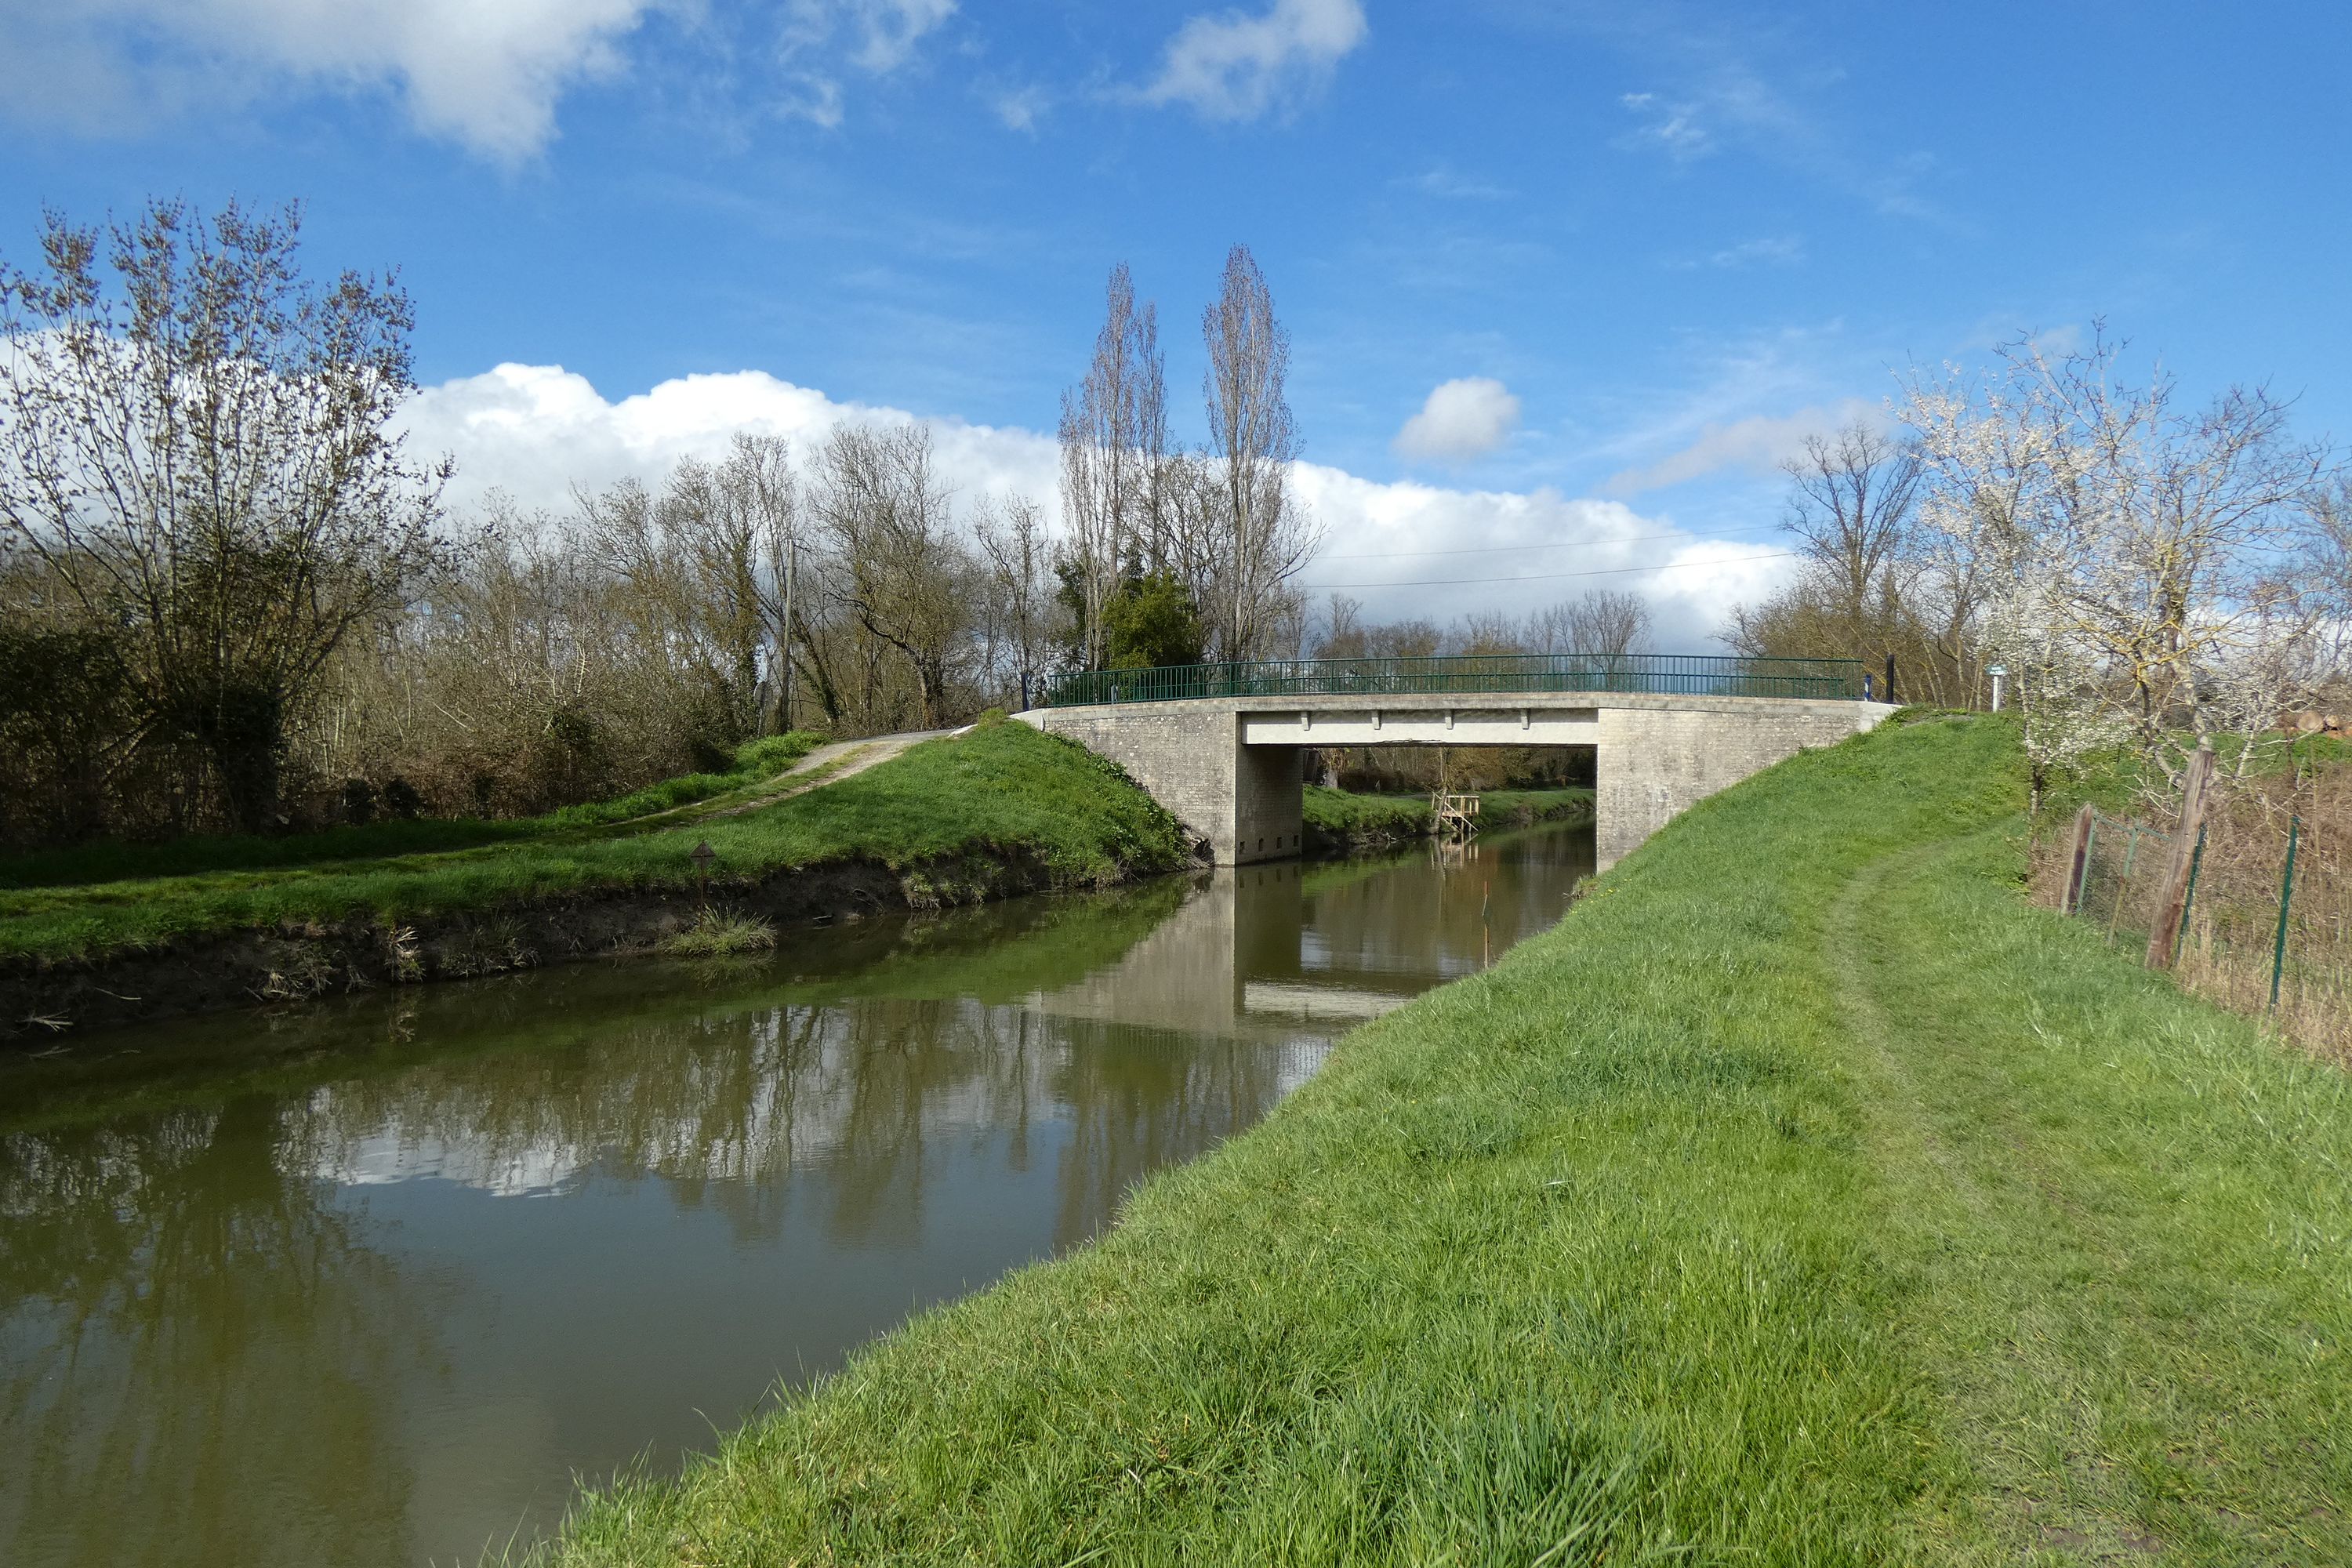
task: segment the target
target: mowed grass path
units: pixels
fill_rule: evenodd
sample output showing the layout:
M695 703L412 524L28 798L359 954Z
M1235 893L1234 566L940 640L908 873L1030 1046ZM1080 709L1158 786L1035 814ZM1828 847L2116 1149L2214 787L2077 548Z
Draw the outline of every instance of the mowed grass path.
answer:
M589 1500L551 1554L570 1563L2330 1563L2350 1560L2352 1097L2342 1075L2286 1054L2017 896L2021 789L2011 733L1982 721L1920 723L1799 758L1691 811L1613 871L1552 933L1348 1037L1327 1069L1257 1130L1144 1184L1102 1242L913 1322L668 1483L628 1483Z

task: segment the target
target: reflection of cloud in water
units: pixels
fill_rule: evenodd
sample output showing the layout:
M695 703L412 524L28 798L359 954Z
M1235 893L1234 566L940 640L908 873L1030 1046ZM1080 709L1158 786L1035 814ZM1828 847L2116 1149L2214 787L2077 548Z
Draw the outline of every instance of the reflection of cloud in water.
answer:
M392 1080L359 1079L320 1088L307 1097L309 1174L353 1188L418 1180L446 1181L501 1197L561 1195L594 1175L701 1184L761 1184L816 1167L841 1170L922 1159L925 1146L1055 1121L1081 1122L1115 1109L1118 1118L1184 1122L1200 1104L1269 1103L1314 1073L1329 1044L1320 1037L1257 1045L1243 1055L1130 1029L1109 1040L1102 1020L1053 1017L1027 1006L991 1006L964 998L909 1003L874 999L626 1030L560 1094L527 1092L504 1071L434 1072ZM1090 1058L1114 1043L1122 1054L1108 1065Z
M0 1486L0 1562L416 1562L425 1549L467 1558L490 1530L557 1514L570 1477L708 1442L708 1413L742 1408L772 1376L817 1373L921 1302L946 1299L1101 1231L1141 1179L1248 1126L1322 1067L1337 1034L1557 914L1567 882L1550 866L1520 881L1509 851L1480 845L1475 877L1430 869L1254 868L1092 900L1038 900L928 922L838 931L712 981L663 967L567 970L285 1016L161 1027L52 1110L0 1095L0 1423L19 1442Z
M468 1141L454 1142L436 1135L415 1137L389 1129L358 1137L314 1173L320 1178L353 1187L423 1179L449 1181L502 1197L554 1195L582 1172L586 1163L572 1148L556 1144L496 1151Z

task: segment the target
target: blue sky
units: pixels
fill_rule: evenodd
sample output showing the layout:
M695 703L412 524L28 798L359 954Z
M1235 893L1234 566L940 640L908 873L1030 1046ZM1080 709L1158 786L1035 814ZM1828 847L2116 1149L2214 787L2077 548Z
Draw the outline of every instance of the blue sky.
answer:
M2018 330L2081 334L2096 316L2201 391L2245 379L2295 396L2306 434L2352 433L2344 294L2352 11L2325 5L1591 5L1515 0L1077 4L1039 0L800 0L760 6L605 0L0 0L0 257L26 260L43 203L87 218L167 192L196 201L304 199L313 265L400 266L419 307L420 437L455 448L475 479L561 500L560 473L594 479L711 443L731 421L809 431L849 404L942 421L970 489L1051 485L1036 438L1085 360L1113 260L1160 304L1179 434L1198 437L1199 316L1228 244L1254 247L1295 341L1291 392L1332 540L1316 581L1521 575L1520 582L1363 593L1376 615L1533 603L1588 584L1549 574L1672 561L1679 573L1601 579L1650 591L1682 643L1786 568L1731 559L1769 550L1778 493L1769 466L1809 429L1882 402L1906 363L1972 362ZM1367 562L1342 553L1454 544L1489 554Z

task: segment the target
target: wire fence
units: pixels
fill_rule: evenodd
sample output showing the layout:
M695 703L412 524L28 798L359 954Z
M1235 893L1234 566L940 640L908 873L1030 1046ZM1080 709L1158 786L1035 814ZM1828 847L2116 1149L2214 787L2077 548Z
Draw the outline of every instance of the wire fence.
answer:
M2313 778L2242 781L2219 792L2191 852L2188 898L2178 918L2176 971L2182 983L2228 1007L2272 1018L2281 1032L2324 1051L2352 1058L2352 768L2337 767ZM2154 924L2168 915L2166 881L2178 840L2168 829L2094 811L2083 873L2068 912L2103 931L2112 943L2135 952L2146 952Z
M1554 654L1276 660L1060 673L1048 678L1044 700L1047 707L1234 697L1589 692L1840 699L1864 698L1868 672L1860 661L1685 655L1601 655Z

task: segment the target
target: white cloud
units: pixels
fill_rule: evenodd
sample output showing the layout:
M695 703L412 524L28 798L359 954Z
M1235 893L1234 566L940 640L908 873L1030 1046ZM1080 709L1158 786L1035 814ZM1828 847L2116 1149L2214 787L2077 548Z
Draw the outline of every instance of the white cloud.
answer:
M455 508L472 506L492 489L505 491L527 509L564 510L573 483L598 488L627 476L656 481L682 457L720 457L736 430L783 436L804 454L843 420L907 424L918 416L891 407L841 401L757 371L693 375L663 382L648 392L610 403L584 377L559 367L504 363L488 372L428 387L412 402L403 419L413 452L456 456L459 471L447 498ZM930 422L942 470L969 494L1015 489L1041 500L1055 494L1059 450L1050 436L936 418Z
M1699 119L1699 110L1695 104L1664 102L1650 92L1622 94L1620 104L1642 118L1643 123L1619 140L1620 146L1657 150L1677 163L1689 163L1716 151L1715 138Z
M1485 180L1466 175L1442 161L1428 165L1415 174L1400 178L1394 184L1433 197L1450 200L1501 200L1512 194L1507 188Z
M1611 495L1627 496L1675 485L1730 468L1767 474L1801 449L1806 437L1858 422L1883 423L1884 409L1859 399L1848 399L1834 405L1808 406L1786 416L1751 416L1726 423L1708 423L1689 445L1653 463L1612 475L1602 489Z
M1449 380L1431 391L1421 410L1407 420L1393 441L1395 451L1409 458L1459 461L1490 453L1503 445L1519 422L1520 402L1500 381L1484 376Z
M998 91L989 97L989 105L999 120L1007 129L1024 133L1034 132L1039 121L1052 107L1052 98L1041 88L1032 86Z
M1211 120L1247 121L1287 106L1328 79L1339 61L1360 44L1368 32L1360 0L1276 0L1263 16L1234 12L1191 17L1169 42L1159 77L1141 93L1145 101L1157 104L1185 103Z
M947 22L958 10L958 0L789 0L778 50L786 68L789 88L778 102L782 110L830 129L841 124L843 92L837 71L841 61L877 76L890 74L911 62L920 40Z
M1443 621L1480 608L1525 612L1598 585L1634 590L1651 602L1662 647L1701 649L1724 622L1731 605L1775 586L1788 563L1749 559L1774 546L1695 539L1617 500L1569 498L1549 489L1528 492L1461 489L1411 481L1381 482L1303 462L1293 467L1295 489L1327 531L1327 548L1302 580L1318 602L1330 586L1344 584L1377 619L1428 615ZM585 378L558 367L508 364L424 390L403 421L417 454L454 454L460 467L447 500L461 511L499 489L527 510L567 510L574 483L596 488L630 475L655 482L682 456L719 457L737 429L785 436L803 458L842 420L914 422L907 410L846 402L756 371L682 377L618 401L606 400ZM937 417L929 421L941 471L964 501L1015 489L1054 510L1058 493L1058 448L1049 434Z
M1406 481L1381 483L1318 465L1300 463L1294 468L1295 491L1328 531L1326 552L1300 579L1318 608L1333 590L1359 598L1374 622L1426 616L1442 623L1478 610L1523 614L1601 586L1638 594L1651 607L1659 647L1664 651L1706 651L1735 606L1759 598L1785 580L1790 563L1776 542L1695 539L1619 501L1570 497L1548 488L1528 492L1460 489Z
M1806 257L1806 248L1801 237L1785 236L1763 237L1744 242L1713 253L1708 258L1709 264L1719 268L1737 269L1758 264L1790 266L1802 262Z
M556 103L570 86L614 73L622 65L616 44L640 23L657 0L81 0L72 6L6 7L0 19L0 87L17 115L96 131L127 109L142 116L206 101L247 101L290 84L315 89L397 92L417 128L509 163L539 153L554 134Z

